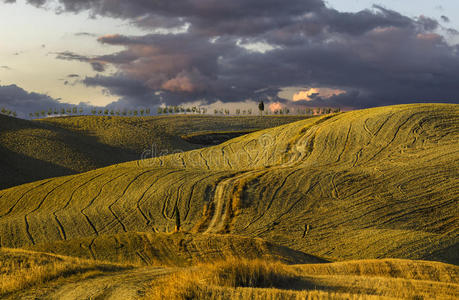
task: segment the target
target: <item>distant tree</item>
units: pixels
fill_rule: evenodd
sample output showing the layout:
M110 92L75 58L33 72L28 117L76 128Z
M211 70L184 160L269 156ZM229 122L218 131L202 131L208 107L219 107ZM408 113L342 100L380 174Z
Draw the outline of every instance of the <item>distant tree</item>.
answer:
M186 112L190 113L191 112L191 108L188 107L186 110Z
M180 106L180 112L183 113L185 112L185 108L182 106Z
M29 117L32 118L33 118L33 113L29 113Z
M151 110L149 109L151 108L147 108L145 111L146 116L147 115L150 115Z
M49 117L50 116L53 114L53 110L51 109L49 109L47 113Z
M17 113L14 111L13 110L12 115L13 117L17 117Z
M341 110L339 107L337 108L335 108L333 112L335 113L339 113Z
M78 110L77 107L73 107L72 110L72 112L74 115L77 114Z
M168 113L173 113L173 107L168 107L167 110L168 108Z
M248 109L248 111L247 111L249 115L252 115L252 109Z
M264 102L262 101L260 101L258 105L258 108L260 112L260 115L263 115L264 107Z
M285 108L285 114L289 114L290 112L289 108Z
M40 116L40 112L36 112L34 113L36 118L38 118Z
M214 109L214 114L218 114L219 111L216 109Z
M242 113L244 115L246 115L247 111L246 113L246 110L243 110Z
M235 111L236 115L240 115L241 111L240 109L236 109Z
M157 114L162 114L163 110L161 107L158 107L157 110Z
M4 107L2 107L1 112L2 114L6 114L6 110L7 111Z
M71 108L67 108L66 112L68 112L66 113L70 115L72 112Z
M58 115L58 109L56 109L58 108L54 109L54 115Z
M168 107L167 106L163 108L163 114L167 114L169 111Z
M134 110L133 112L136 117L138 114L138 110Z
M116 113L117 116L120 116L120 110L117 110Z
M80 108L79 111L80 115L84 113L84 112L83 108Z

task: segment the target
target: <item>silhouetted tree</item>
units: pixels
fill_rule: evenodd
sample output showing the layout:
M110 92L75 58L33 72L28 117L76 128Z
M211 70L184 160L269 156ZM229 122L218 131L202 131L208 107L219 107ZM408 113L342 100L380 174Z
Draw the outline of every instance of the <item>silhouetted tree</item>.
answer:
M258 105L258 108L260 112L260 115L262 115L264 110L264 102L262 101L260 101Z

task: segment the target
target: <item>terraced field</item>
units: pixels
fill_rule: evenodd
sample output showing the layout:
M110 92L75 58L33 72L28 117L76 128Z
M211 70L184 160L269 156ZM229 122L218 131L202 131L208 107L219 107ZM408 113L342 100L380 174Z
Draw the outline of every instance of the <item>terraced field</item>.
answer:
M457 105L430 105L426 104L376 108L314 118L246 135L216 146L168 156L120 164L76 175L40 181L0 191L0 234L2 247L23 247L40 243L135 231L171 232L175 223L175 210L179 211L183 230L210 233L229 233L260 238L312 254L333 259L361 259L389 257L416 259L430 259L458 263L458 239L457 222L459 109Z
M201 136L201 140L216 131L227 131L254 130L273 127L306 118L297 116L269 117L222 117L198 116L130 117L101 117L97 116L61 117L30 121L0 115L0 163L2 167L0 171L0 189L38 180L83 172L118 163L140 159L142 155L151 157L158 156L180 151L202 148L204 145L187 141L182 136L194 135ZM232 135L220 135L216 142L223 142L229 139Z

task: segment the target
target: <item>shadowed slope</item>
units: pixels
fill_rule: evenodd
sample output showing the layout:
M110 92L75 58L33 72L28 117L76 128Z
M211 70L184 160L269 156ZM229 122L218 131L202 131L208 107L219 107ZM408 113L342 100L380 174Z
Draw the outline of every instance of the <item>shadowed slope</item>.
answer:
M180 136L208 130L226 130L261 129L304 119L305 116L271 117L262 118L258 117L225 117L191 116L143 117L101 117L97 116L61 117L30 121L0 115L0 163L2 167L0 171L0 189L42 179L84 172L113 164L140 159L144 153L150 158L171 153L200 148L205 145L194 144L186 141ZM221 142L228 140L231 135L225 136L219 135Z
M170 231L175 223L175 209L179 208L183 229L209 233L227 232L254 237L259 237L312 254L333 258L348 259L393 257L416 259L431 259L457 263L458 232L457 223L459 109L457 105L440 105L421 104L383 107L309 119L239 137L217 146L153 159L120 164L79 175L32 183L0 192L0 233L2 245L19 247L47 241L54 241L132 231Z

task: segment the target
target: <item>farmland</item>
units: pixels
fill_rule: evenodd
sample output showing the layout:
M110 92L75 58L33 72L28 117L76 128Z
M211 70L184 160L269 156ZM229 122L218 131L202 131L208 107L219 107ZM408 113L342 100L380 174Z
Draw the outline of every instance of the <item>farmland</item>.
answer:
M150 157L168 154L177 151L185 151L200 148L205 145L189 142L181 137L192 134L204 136L214 132L225 131L255 130L272 127L306 118L303 116L284 116L280 117L272 116L264 118L252 117L174 116L148 117L82 116L49 118L30 121L0 115L0 159L2 166L0 173L0 189L38 180L84 172L118 163L140 159L145 151L150 151ZM220 142L226 141L230 137L223 137Z
M0 238L2 247L26 249L106 263L134 265L138 268L160 266L178 278L191 278L188 284L200 278L188 273L210 261L222 260L221 271L232 257L249 260L245 267L250 269L254 259L265 256L265 270L269 270L269 262L275 260L289 265L279 268L297 279L300 290L318 287L317 295L324 298L345 298L352 294L392 297L432 296L431 291L437 290L445 297L458 296L458 222L457 203L459 168L459 106L444 104L413 104L383 107L319 116L249 133L211 147L191 146L185 152L115 164L73 175L40 180L0 191ZM270 295L294 299L307 296L281 285L245 286L212 281L215 290L195 290L210 297L258 297L263 300ZM85 125L86 120L77 117L40 121L71 132L89 131L104 145L119 147L127 138L110 134L112 124L103 129L98 118ZM216 126L215 131L259 129L264 126L254 123L250 125ZM171 128L174 133L168 141L193 132ZM142 147L133 143L126 149L133 151ZM156 293L155 280L152 281L150 293ZM196 124L195 132L209 130ZM178 218L181 233L174 233ZM211 271L210 278L218 277L218 270ZM173 146L187 146L183 140ZM415 276L406 270L418 270ZM401 294L388 292L398 289ZM146 289L145 297L152 297Z

